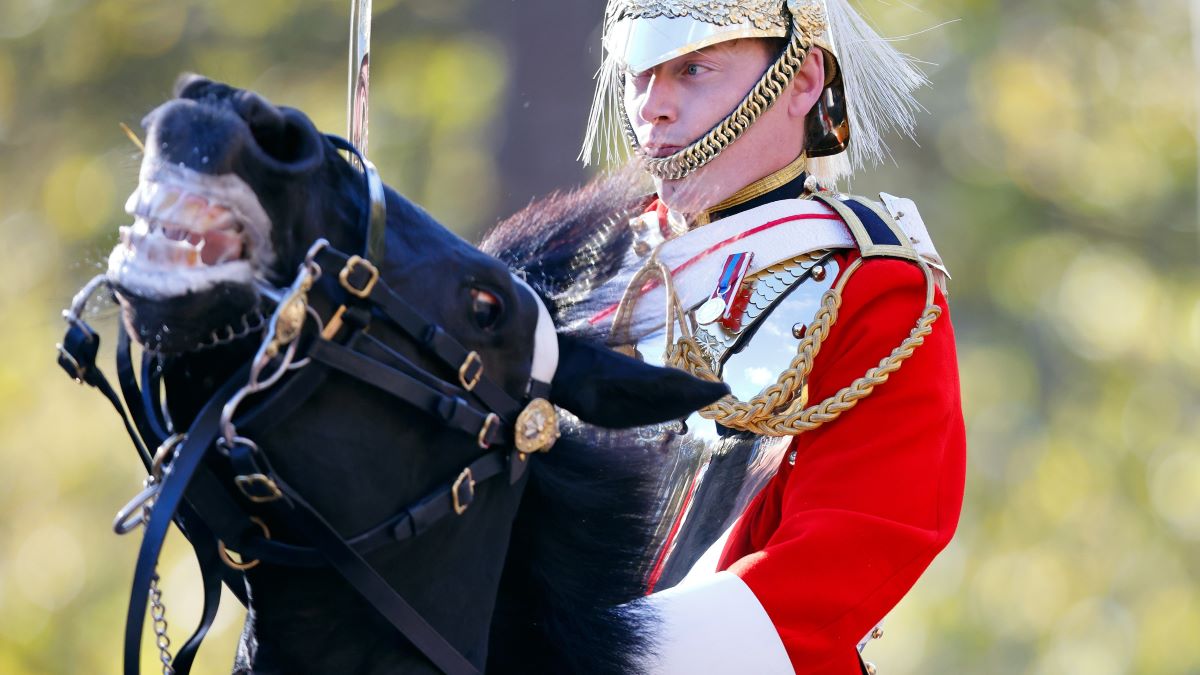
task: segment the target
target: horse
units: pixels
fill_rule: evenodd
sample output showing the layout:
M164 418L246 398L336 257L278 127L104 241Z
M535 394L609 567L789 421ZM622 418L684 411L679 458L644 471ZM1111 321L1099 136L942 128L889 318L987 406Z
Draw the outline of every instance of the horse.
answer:
M654 645L654 616L641 606L661 458L593 441L610 429L679 419L727 393L725 386L652 366L549 326L547 269L567 269L552 255L579 245L521 250L519 242L492 240L493 250L521 263L517 271L465 242L377 178L373 168L345 141L320 133L304 113L197 75L178 79L172 98L144 118L146 137L138 186L126 206L135 224L122 228L104 280L122 307L122 353L128 355L127 332L143 349L142 383L122 372L132 436L141 431L150 487L118 516L119 531L146 527L128 625L140 629L149 597L156 628L160 615L155 546L147 541L174 517L197 551L205 568L206 595L224 578L247 602L247 619L233 669L240 673L634 672ZM560 235L584 237L588 226L638 202L632 191L609 185L527 210L526 219L563 219ZM92 364L98 339L75 314L60 363L78 378L112 392ZM175 656L174 672L186 673L206 626ZM126 631L126 672L137 672L139 629ZM557 415L574 431L554 440ZM489 462L491 479L469 470Z

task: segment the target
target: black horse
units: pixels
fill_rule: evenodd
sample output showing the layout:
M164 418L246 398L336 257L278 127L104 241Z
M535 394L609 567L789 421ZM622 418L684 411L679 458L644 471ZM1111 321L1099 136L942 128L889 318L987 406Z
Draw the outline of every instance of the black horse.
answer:
M480 458L489 422L474 437L446 422L461 411L444 411L446 401L487 411L483 395L463 381L483 372L502 400L528 401L541 300L502 263L469 246L400 195L386 188L386 256L373 261L382 283L434 329L415 337L378 306L347 297L329 266L307 296L308 319L294 345L293 364L331 343L417 381L442 407L429 408L388 394L347 370L326 368L319 386L293 404L238 426L261 450L260 460L347 541L389 520L450 481L455 511L412 537L381 543L362 553L371 568L476 669L504 673L630 672L653 645L653 619L628 604L642 594L657 458L564 436L547 454L510 453L502 476L471 485L469 508L463 505L462 468ZM262 289L288 287L317 239L344 253L366 251L372 202L362 170L341 156L336 141L318 132L302 112L272 105L256 94L188 75L176 84L176 98L150 113L139 187L126 208L136 219L112 254L108 279L123 307L124 324L149 357L142 385L162 379L166 397L148 393L146 415L171 431L189 429L231 378L241 377L263 342L260 318L272 309ZM266 561L243 572L250 612L235 668L254 673L363 673L438 672L333 566L292 566ZM725 388L644 364L580 340L559 336L557 369L546 396L584 422L611 427L669 421L718 398ZM262 494L234 489L236 458L227 446L202 460L244 514L248 541L263 528L275 543L312 547L311 533L263 503ZM456 372L437 349L443 342L479 356ZM615 205L593 193L580 199L592 210L584 222ZM278 390L318 365L314 363L282 376ZM511 448L513 419L500 420L510 437L485 440ZM342 279L342 288L362 290L365 281ZM246 410L270 395L261 392L244 401ZM522 265L534 268L537 258L525 251ZM192 503L199 522L206 520L202 503Z

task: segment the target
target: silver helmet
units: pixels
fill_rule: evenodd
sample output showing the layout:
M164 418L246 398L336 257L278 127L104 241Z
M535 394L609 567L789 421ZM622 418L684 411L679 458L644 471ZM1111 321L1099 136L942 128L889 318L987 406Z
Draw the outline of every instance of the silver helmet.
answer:
M639 147L623 103L624 73L645 71L674 58L728 40L747 38L785 38L787 46L735 109L707 133L670 157L642 159L646 170L657 178L679 180L708 163L743 134L791 83L812 46L821 48L826 60L825 90L806 119L806 143L809 171L822 182L831 185L868 161L877 163L889 154L882 137L893 129L911 137L916 110L921 109L912 92L928 82L912 62L872 29L845 0L608 0L603 39L605 57L597 76L597 88L581 157L586 162L619 158L626 143Z

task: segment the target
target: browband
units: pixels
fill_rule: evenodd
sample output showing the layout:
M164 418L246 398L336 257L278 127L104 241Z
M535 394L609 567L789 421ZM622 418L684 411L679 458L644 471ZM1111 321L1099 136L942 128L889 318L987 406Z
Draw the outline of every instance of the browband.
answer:
M537 304L538 316L534 338L533 356L530 373L530 385L532 390L535 382L549 387L552 382L557 369L559 354L557 335L552 319L540 296L519 276L513 275L514 281L529 292Z

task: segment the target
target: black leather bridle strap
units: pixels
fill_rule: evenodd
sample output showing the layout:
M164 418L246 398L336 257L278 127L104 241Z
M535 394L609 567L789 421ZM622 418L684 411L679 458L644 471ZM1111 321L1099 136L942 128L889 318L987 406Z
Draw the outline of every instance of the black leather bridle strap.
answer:
M157 393L157 389L149 385L150 359L146 357L143 370L143 385L140 389L134 375L134 367L131 352L131 339L123 321L118 323L117 345L116 350L117 378L126 406L135 425L148 448L155 447L166 439L168 434L159 421L156 405L152 401L152 394Z
M382 341L368 333L360 332L354 336L352 342L342 343L365 356L407 373L433 389L439 391L446 396L458 396L462 390L421 367Z
M148 352L144 352L142 356L142 385L141 389L143 405L151 429L165 438L171 431L165 416L162 399L160 395L162 379L162 367L160 359Z
M220 603L222 581L244 606L248 603L242 573L221 563L218 550L218 538L209 525L223 533L240 532L246 519L240 508L232 500L214 477L204 467L199 467L185 500L180 503L174 521L191 545L201 574L203 597L201 618L189 639L177 650L172 661L172 668L177 675L185 675L189 673L197 651L215 619ZM118 326L116 357L118 380L126 406L148 446L157 447L166 441L167 434L160 416L158 402L160 378L154 371L155 359L148 354L143 355L141 388L135 378L131 349L131 341L123 323ZM200 517L193 502L202 503L207 519Z
M346 271L346 283L355 288L370 289L364 299L375 305L384 316L458 374L460 383L487 408L509 422L513 421L521 409L520 403L507 394L501 387L484 374L483 364L475 353L467 349L438 325L429 321L412 305L396 293L380 278L372 282L365 277L369 274L362 266L349 266L351 258L326 246L317 256L318 264L332 273L334 269Z
M404 372L391 368L341 345L324 340L315 340L309 350L309 356L314 360L383 390L411 404L442 422L447 426L474 436L483 448L499 442L506 437L506 425L495 416L475 409L464 399L443 394Z
M454 479L373 528L346 541L360 555L366 555L388 544L403 541L421 535L442 519L466 510L474 500L476 486L507 471L509 461L514 461L506 452L494 451L479 458L457 475ZM326 559L318 549L270 540L252 533L238 541L236 549L244 559L260 560L264 563L288 566L317 567L326 565ZM268 469L256 463L252 470L260 472Z
M234 571L227 568L220 562L217 538L198 516L184 519L188 527L187 538L193 549L201 574L203 593L203 605L201 617L193 634L177 651L172 659L171 666L175 675L188 675L198 650L214 621L220 605L220 599L223 579L245 605L245 591L227 578L228 574ZM186 505L182 505L178 516L183 516ZM237 579L241 581L241 575L237 572Z
M151 583L155 576L159 554L173 518L183 499L184 493L207 451L218 435L221 411L225 403L246 381L249 371L248 363L229 378L200 411L164 475L143 535L136 566L127 615L124 648L125 675L140 675L140 644Z
M282 480L276 477L276 482L287 498L272 502L267 506L295 531L303 532L314 540L315 546L332 566L378 611L427 658L446 675L477 675L481 672L463 656L414 610L332 527L319 513Z
M151 455L122 404L119 397L95 362L100 342L100 336L79 321L71 321L62 343L59 347L58 363L73 379L82 384L87 384L99 390L116 410L147 471L150 470L152 459Z

